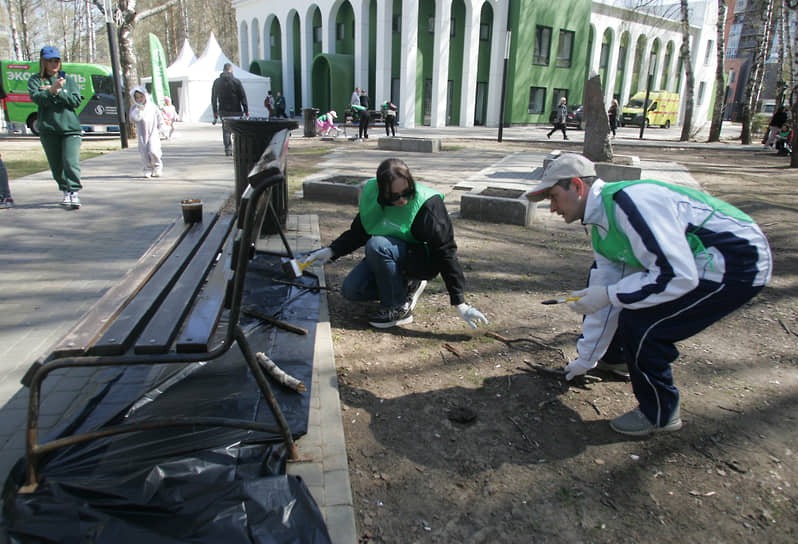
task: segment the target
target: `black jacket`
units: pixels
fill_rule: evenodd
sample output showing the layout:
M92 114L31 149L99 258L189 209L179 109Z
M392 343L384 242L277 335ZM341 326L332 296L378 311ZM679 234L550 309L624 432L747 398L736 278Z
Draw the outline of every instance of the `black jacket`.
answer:
M464 302L464 275L457 257L457 246L454 239L453 228L442 198L436 195L427 200L419 210L411 226L411 232L415 239L426 244L408 244L408 262L403 272L406 276L418 279L430 279L440 273L450 296L450 304L455 305ZM349 229L330 244L335 259L351 253L364 245L371 236L364 230L359 213L354 219Z
M248 107L246 94L242 84L239 79L235 78L231 72L222 72L219 78L215 79L212 89L212 106L214 117L223 116L232 116L241 115L241 113L248 114Z

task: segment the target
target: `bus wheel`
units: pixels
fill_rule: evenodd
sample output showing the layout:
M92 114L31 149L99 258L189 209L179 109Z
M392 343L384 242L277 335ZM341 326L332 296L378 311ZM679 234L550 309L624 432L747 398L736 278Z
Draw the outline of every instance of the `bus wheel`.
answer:
M666 129L670 128L670 121L668 120L667 119L664 125L665 130Z
M38 124L38 118L36 113L32 113L28 118L26 122L28 129L30 129L33 134L37 136L39 135Z

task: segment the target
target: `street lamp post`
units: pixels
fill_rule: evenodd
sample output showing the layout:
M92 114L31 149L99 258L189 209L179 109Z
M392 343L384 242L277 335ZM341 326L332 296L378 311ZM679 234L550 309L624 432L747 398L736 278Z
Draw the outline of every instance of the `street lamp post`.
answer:
M119 55L118 44L110 12L110 1L104 0L103 4L105 13L106 26L107 30L114 83L114 89L117 106L117 116L120 132L120 137L121 147L125 150L128 146L127 131L125 121L125 110L122 92L121 77L121 69L119 59Z
M511 37L511 32L508 28L506 36L504 55L502 85L501 96L499 122L498 135L498 142L502 142L505 109L506 93L506 87L508 66L508 62L510 53Z
M643 118L641 121L639 139L643 139L645 127L646 127L649 104L649 97L654 75L656 60L656 53L651 52L648 68L648 77L645 97L643 109Z

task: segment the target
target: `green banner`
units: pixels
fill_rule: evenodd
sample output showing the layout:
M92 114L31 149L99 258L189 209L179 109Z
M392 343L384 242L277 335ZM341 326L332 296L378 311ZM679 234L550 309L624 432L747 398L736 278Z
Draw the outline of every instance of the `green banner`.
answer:
M165 54L162 45L157 36L151 33L149 33L149 40L152 74L152 84L151 93L154 101L159 107L165 104L164 97L171 97L168 81L166 75L167 63Z

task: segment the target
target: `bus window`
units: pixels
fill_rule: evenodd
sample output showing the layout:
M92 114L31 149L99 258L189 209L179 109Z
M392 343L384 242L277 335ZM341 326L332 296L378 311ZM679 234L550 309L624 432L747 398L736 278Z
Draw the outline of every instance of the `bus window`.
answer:
M91 77L94 90L96 94L101 94L114 95L115 93L113 78L109 76L92 74Z

